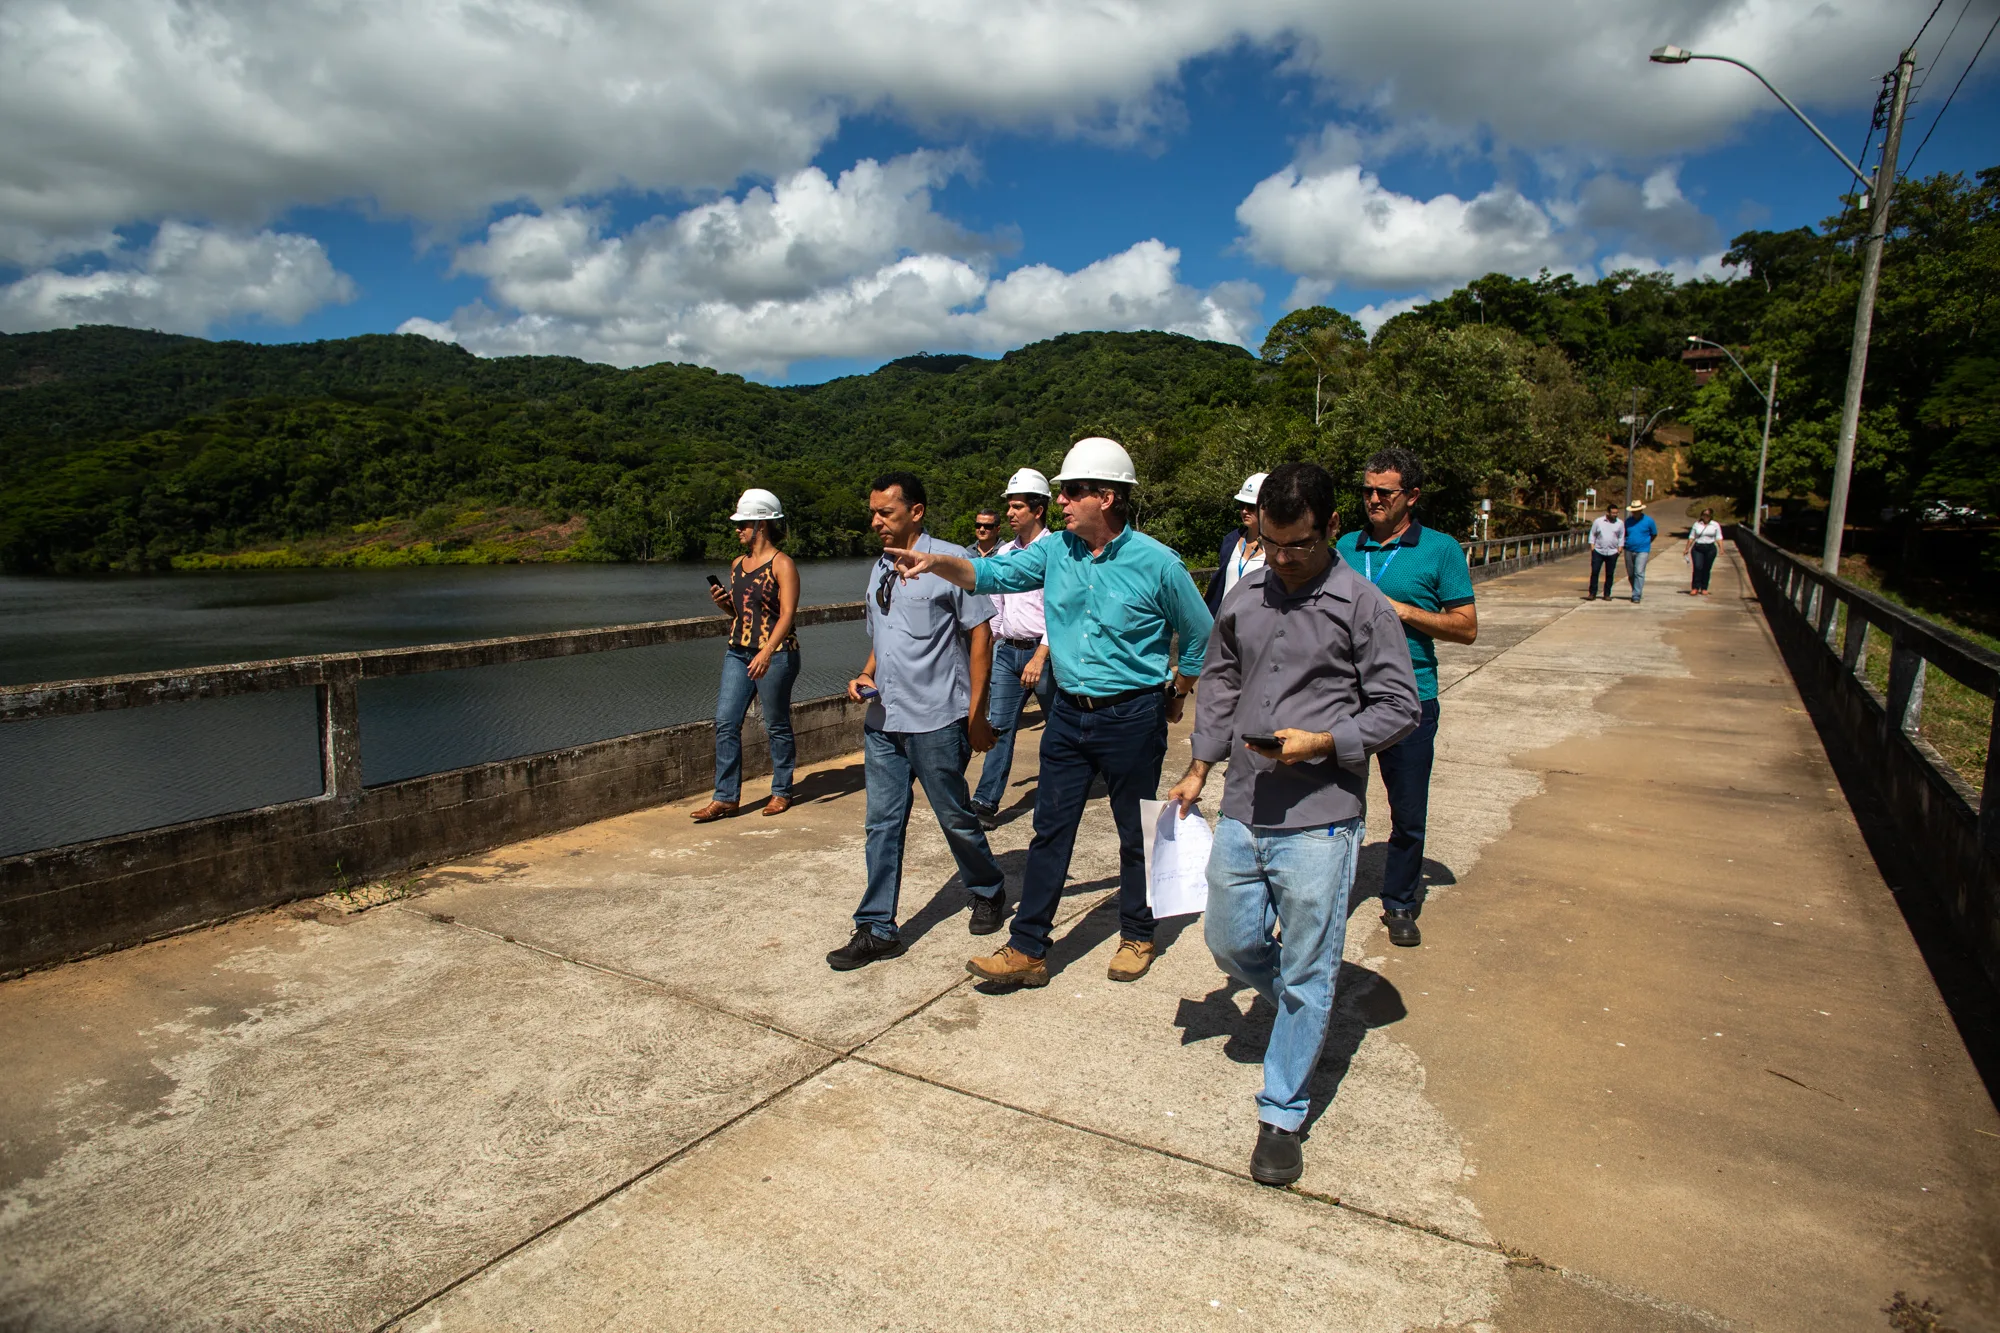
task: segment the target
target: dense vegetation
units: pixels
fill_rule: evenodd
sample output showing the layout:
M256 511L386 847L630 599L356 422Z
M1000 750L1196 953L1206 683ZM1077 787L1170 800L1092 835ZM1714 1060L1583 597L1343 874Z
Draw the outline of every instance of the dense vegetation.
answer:
M690 559L731 547L724 516L743 486L766 485L785 498L800 556L865 550L864 486L880 469L911 466L931 479L934 528L963 540L970 516L1020 464L1052 470L1071 439L1100 432L1125 440L1140 464L1142 524L1197 559L1233 520L1228 499L1245 474L1293 457L1318 457L1348 479L1368 449L1393 441L1421 449L1432 466L1431 521L1461 532L1481 495L1496 500L1499 530L1549 525L1622 456L1621 412L1667 406L1693 426L1701 489L1749 498L1762 404L1731 368L1698 391L1680 358L1690 332L1731 345L1753 371L1778 356L1783 417L1773 443L1771 492L1802 499L1825 489L1857 282L1853 212L1814 230L1746 233L1735 241L1736 279L1677 283L1665 274L1618 273L1596 282L1490 276L1386 324L1370 341L1350 317L1323 307L1292 312L1274 326L1260 353L1158 333L1068 335L993 359L919 355L825 385L776 388L682 364L624 370L557 357L483 359L418 337L376 336L291 346L221 343L103 326L0 338L0 569L57 572L212 564L218 554L264 548L271 558L364 562L417 550L424 559ZM2000 511L2000 169L1903 185L1885 265L1853 515L1943 499Z

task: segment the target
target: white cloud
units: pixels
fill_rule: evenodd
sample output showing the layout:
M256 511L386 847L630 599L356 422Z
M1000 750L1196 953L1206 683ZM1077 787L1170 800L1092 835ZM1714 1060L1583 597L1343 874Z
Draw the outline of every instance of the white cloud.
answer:
M1035 264L994 277L992 244L955 226L931 208L930 191L962 162L921 153L882 164L865 159L833 181L815 167L796 172L772 186L645 221L621 235L608 233L602 214L573 208L504 217L456 255L455 269L485 278L490 300L459 309L448 321L410 320L401 329L460 343L482 354L561 353L621 364L679 360L777 376L799 359L888 357L931 346L999 350L1063 332L1094 329L1161 329L1226 341L1245 341L1262 294L1245 283L1199 291L1178 281L1179 251L1151 239L1071 273Z
M1244 246L1254 257L1325 285L1340 283L1375 289L1448 284L1494 271L1531 273L1543 267L1562 268L1570 262L1569 245L1548 213L1509 186L1496 186L1468 200L1447 192L1426 200L1394 192L1356 163L1312 173L1291 166L1259 182L1238 207L1236 216L1245 229Z
M93 248L109 258L107 266L75 274L42 267L0 288L0 329L15 332L100 322L197 334L224 320L246 316L283 324L294 323L324 304L351 300L356 292L350 279L335 270L319 241L304 235L264 231L245 233L170 222L160 225L151 244L140 254L128 255L115 247L115 239Z
M1662 260L1649 256L1624 252L1607 255L1598 261L1599 272L1605 276L1628 270L1643 273L1669 272L1678 282L1708 279L1720 280L1736 276L1736 272L1724 263L1725 251L1716 251L1710 254Z
M1383 325L1396 316L1407 313L1435 299L1432 295L1418 295L1399 299L1368 304L1353 312L1353 316L1371 338Z
M1649 67L1644 52L1663 41L1730 52L1758 64L1801 99L1861 106L1910 21L1909 7L1868 0L1804 11L1788 0L1268 0L1110 0L1068 5L1039 0L750 0L723 6L700 0L353 0L339 4L228 0L0 0L0 226L28 227L46 242L161 217L204 218L253 227L295 206L361 201L384 211L453 225L526 198L544 210L627 187L670 192L729 189L745 178L780 178L809 163L850 115L879 112L934 130L972 124L1133 139L1174 121L1173 85L1186 61L1248 41L1291 52L1344 102L1432 143L1490 135L1499 145L1582 154L1655 154L1716 141L1752 115L1779 114L1747 74L1717 66Z

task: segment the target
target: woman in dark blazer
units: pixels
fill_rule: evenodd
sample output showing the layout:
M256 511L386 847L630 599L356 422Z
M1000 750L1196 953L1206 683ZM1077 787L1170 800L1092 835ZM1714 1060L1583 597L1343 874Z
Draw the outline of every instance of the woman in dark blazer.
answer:
M1205 600L1212 617L1218 613L1224 595L1244 574L1264 566L1264 556L1258 528L1258 493L1267 473L1259 472L1247 478L1236 497L1242 525L1223 537L1218 552L1216 569L1205 592Z

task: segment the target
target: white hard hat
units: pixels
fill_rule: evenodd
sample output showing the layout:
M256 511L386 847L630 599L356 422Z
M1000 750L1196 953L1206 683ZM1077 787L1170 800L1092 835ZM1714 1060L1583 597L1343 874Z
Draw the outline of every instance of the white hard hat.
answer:
M1089 480L1137 485L1136 472L1130 456L1123 446L1113 440L1102 437L1090 437L1076 442L1066 454L1061 471L1053 480L1058 483Z
M1265 472L1257 472L1246 479L1235 498L1236 503L1243 505L1253 505L1257 504L1261 487L1269 474Z
M737 503L736 512L731 515L731 522L745 522L782 519L783 513L781 504L777 496L768 490L753 488L742 493Z
M1046 498L1051 495L1050 485L1047 478L1037 470L1030 468L1021 468L1010 478L1002 495L1030 494L1039 495Z

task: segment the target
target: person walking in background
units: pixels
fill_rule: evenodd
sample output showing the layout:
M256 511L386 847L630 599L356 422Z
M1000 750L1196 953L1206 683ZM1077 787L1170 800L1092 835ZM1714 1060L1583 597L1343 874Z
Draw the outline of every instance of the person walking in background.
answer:
M1019 723L1030 693L1038 698L1046 717L1055 684L1053 672L1048 669L1049 648L1046 639L1042 592L993 593L994 658L988 719L996 739L984 757L982 773L971 804L983 828L997 828L999 807L1009 781ZM1048 480L1036 469L1022 468L1008 481L1005 500L1008 522L1016 536L998 554L1012 553L1054 536L1044 521L1051 497Z
M1093 436L1071 446L1057 481L1068 526L1057 539L977 562L940 552L890 551L905 576L934 573L961 588L980 593L1045 591L1046 630L1058 686L1044 729L1032 838L1010 940L998 953L967 962L973 976L1007 985L1043 986L1050 980L1045 960L1079 825L1094 778L1104 778L1119 842L1121 943L1107 971L1112 981L1136 981L1151 967L1155 923L1148 901L1139 802L1156 794L1170 721L1177 721L1201 667L1213 620L1178 554L1130 526L1136 472L1127 451L1113 440ZM1169 655L1178 635L1178 659Z
M991 509L981 509L974 516L974 542L968 553L979 558L989 557L997 552L1001 547L999 514Z
M964 558L964 548L934 539L922 530L927 494L920 479L909 472L890 472L874 481L869 500L872 526L886 549L869 573L863 604L872 647L866 666L848 685L848 698L868 704L862 725L866 791L865 844L867 883L849 943L827 954L829 967L846 972L905 952L897 925L903 858L914 784L920 781L973 902L972 934L999 931L1005 916L1004 878L973 811L964 774L971 752L989 749L994 739L985 715L992 655L991 603L935 577L901 577L887 551L922 551L926 556Z
M1259 536L1258 491L1268 475L1260 471L1247 478L1235 497L1241 525L1225 536L1219 547L1216 568L1205 589L1205 602L1212 616L1217 612L1228 591L1248 573L1264 567L1265 559Z
M799 644L793 627L800 599L800 581L796 563L779 549L786 535L782 506L772 491L753 488L742 493L732 518L743 554L733 562L728 590L711 581L710 599L732 616L715 711L716 776L711 801L691 815L696 822L710 822L739 811L742 775L741 727L753 693L758 697L772 756L772 792L762 814L776 816L790 808L796 744L790 714L792 690L800 669Z
M1616 502L1607 505L1605 514L1592 523L1589 533L1591 552L1591 568L1589 589L1586 600L1597 600L1600 571L1603 576L1603 597L1610 600L1614 587L1619 554L1623 548L1625 528Z
M1190 768L1168 794L1185 819L1213 764L1228 759L1220 817L1207 867L1206 939L1219 968L1261 995L1275 1010L1257 1105L1260 1133L1250 1162L1253 1178L1264 1184L1289 1185L1303 1172L1300 1133L1310 1109L1308 1089L1326 1035L1345 938L1348 902L1364 820L1368 758L1410 733L1422 714L1401 622L1385 597L1328 548L1334 516L1334 479L1315 463L1289 463L1269 474L1260 493L1261 525L1269 567L1250 574L1226 597L1209 640L1196 710ZM1274 750L1251 744L1250 735L1275 736L1282 744Z
M1705 508L1697 522L1692 525L1683 553L1692 565L1690 595L1709 596L1711 571L1718 555L1723 535L1722 526L1713 520L1713 509Z
M1624 556L1632 604L1639 604L1642 598L1647 566L1652 543L1658 531L1657 524L1646 512L1643 502L1634 500L1630 503L1624 531Z
M1468 645L1477 639L1477 618L1473 589L1464 553L1456 541L1417 522L1414 512L1425 479L1420 458L1408 449L1390 448L1378 451L1364 463L1362 493L1365 527L1339 538L1337 552L1388 598L1404 628L1421 706L1420 722L1405 739L1379 753L1378 760L1390 807L1392 826L1381 894L1382 920L1394 945L1413 948L1422 942L1417 920L1424 901L1422 874L1429 788L1439 721L1436 639Z

